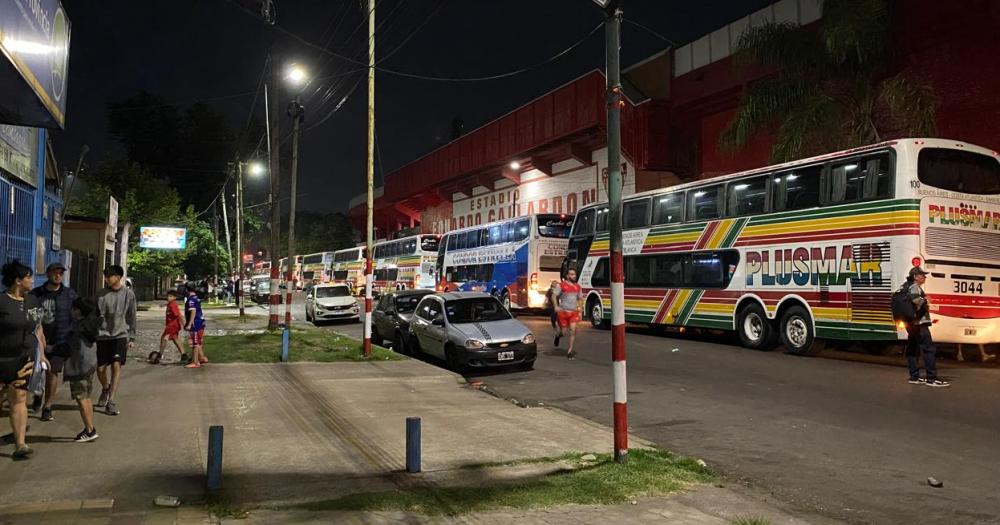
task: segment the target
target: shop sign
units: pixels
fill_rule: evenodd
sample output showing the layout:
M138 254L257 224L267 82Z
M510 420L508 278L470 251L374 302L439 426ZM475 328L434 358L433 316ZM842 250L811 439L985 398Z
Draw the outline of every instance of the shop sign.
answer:
M32 128L0 124L0 169L12 175L33 187L37 187L36 164L37 141L38 131Z
M0 3L0 51L12 64L24 81L23 87L14 82L6 82L4 95L0 105L10 103L14 107L4 107L0 114L12 115L13 123L40 127L63 128L65 115L70 37L70 22L59 0L7 0ZM26 99L39 101L38 105L24 105L15 103Z

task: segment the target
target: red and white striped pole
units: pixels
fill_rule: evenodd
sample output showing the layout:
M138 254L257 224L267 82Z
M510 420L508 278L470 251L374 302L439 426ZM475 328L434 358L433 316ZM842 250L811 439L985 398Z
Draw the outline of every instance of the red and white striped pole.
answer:
M606 37L607 98L608 168L608 189L610 249L613 375L614 396L613 400L614 458L617 463L627 462L628 450L627 400L625 345L624 287L622 227L622 187L620 122L621 109L624 104L621 87L619 58L621 11L616 5L612 5L605 23Z
M371 326L373 271L373 260L374 224L373 220L374 182L375 81L375 0L368 0L369 14L369 53L368 88L367 183L367 208L366 245L367 249L365 267L365 305L363 354L366 358L371 356Z

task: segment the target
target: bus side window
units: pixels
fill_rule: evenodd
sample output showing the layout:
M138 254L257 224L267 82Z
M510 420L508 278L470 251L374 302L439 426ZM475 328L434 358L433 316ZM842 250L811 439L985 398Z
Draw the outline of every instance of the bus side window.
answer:
M893 179L890 169L890 159L888 154L879 154L881 155L866 158L861 162L864 174L863 195L863 199L882 198L891 198L894 192L892 187Z
M851 202L858 200L861 196L862 181L863 177L861 167L860 159L855 159L845 162L832 164L830 172L830 180L831 186L830 203Z
M457 235L453 234L449 234L447 238L447 250L453 250L457 249Z
M513 222L509 222L502 225L502 230L504 242L513 242L515 239L516 230L515 232L515 226Z
M502 230L500 225L494 225L489 228L489 245L495 245L503 242L503 238L501 234Z
M729 201L727 206L728 216L734 217L764 213L767 211L767 188L768 176L750 179L739 180L729 184L727 193Z
M822 167L817 165L797 169L775 174L772 185L772 210L777 211L787 211L804 209L819 206L820 202L820 186Z
M605 287L609 286L608 258L601 258L596 264L591 279L591 285L594 287Z
M486 228L482 228L484 229L479 230L479 246L484 247L489 245L489 230Z
M687 215L689 221L699 221L716 219L721 216L719 201L721 185L716 185L695 189L688 192L688 211Z
M623 228L628 229L648 227L649 221L649 208L650 200L647 198L639 200L625 203L623 209Z
M684 194L681 192L661 195L653 197L654 203L654 208L652 222L653 225L669 224L676 224L683 221L682 215Z
M597 210L596 215L596 232L606 232L608 229L608 207L604 207Z
M582 212L576 216L573 235L575 236L582 235L589 235L594 233L594 217L595 213L594 209L589 209Z
M515 225L516 229L515 241L521 241L529 237L530 223L530 219L522 219L517 221Z

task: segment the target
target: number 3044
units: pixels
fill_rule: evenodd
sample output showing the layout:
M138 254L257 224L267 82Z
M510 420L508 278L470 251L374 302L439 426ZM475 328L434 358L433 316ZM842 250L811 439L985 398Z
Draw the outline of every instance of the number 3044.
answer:
M953 292L967 294L983 294L983 284L980 282L954 281L954 285Z

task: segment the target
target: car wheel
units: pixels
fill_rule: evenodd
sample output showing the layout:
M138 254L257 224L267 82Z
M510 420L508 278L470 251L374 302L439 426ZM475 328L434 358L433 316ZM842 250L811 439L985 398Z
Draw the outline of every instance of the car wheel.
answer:
M382 339L378 332L377 326L372 322L371 333L371 340L372 344L382 346Z
M811 316L806 309L797 305L787 309L781 317L780 328L780 339L787 352L794 355L808 355L817 349L813 344L814 336Z
M532 360L524 363L520 366L520 369L524 371L530 371L534 369L535 361L536 360Z
M600 300L593 296L588 301L587 311L589 314L591 323L594 328L605 330L609 328L610 322L603 317L603 306Z
M742 345L747 348L757 350L769 350L773 348L776 342L777 336L773 327L760 305L752 302L741 310L737 319L737 331Z
M409 355L409 350L406 345L405 339L401 332L396 332L395 337L393 341L393 350L397 353L404 355Z
M445 347L445 355L446 365L448 369L457 373L461 372L462 367L459 360L457 350L450 344Z

